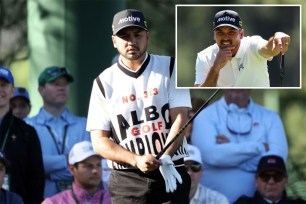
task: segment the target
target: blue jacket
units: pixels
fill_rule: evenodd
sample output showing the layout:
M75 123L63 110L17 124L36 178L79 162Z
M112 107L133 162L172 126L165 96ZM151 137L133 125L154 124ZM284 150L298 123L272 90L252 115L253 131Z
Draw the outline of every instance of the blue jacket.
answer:
M67 156L70 150L75 143L86 140L90 141L90 134L86 130L86 118L76 116L71 113L66 109L60 116L56 117L47 112L44 108L41 108L38 114L31 118L26 119L26 122L33 126L36 130L38 134L41 144L43 156L43 160L45 171L46 180L45 183L45 197L49 197L59 192L59 181L67 181L72 182L73 177L69 171L67 161Z
M242 195L252 196L255 191L255 187L254 183L255 177L255 173L259 159L264 155L272 154L281 156L286 161L288 153L288 145L284 129L280 118L278 114L254 103L251 99L246 109L239 109L235 104L227 105L224 97L202 111L194 120L191 139L191 143L200 148L204 169L201 181L202 185L217 191L225 195L229 200L231 204ZM222 144L217 144L216 137L218 134L225 135L231 142ZM269 151L266 152L263 143L269 144Z

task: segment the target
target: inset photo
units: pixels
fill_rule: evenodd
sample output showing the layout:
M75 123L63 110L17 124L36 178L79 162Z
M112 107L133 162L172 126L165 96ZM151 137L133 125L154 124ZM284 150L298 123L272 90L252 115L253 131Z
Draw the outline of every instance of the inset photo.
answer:
M301 59L301 5L298 4L292 5L283 4L277 5L199 5L178 4L176 7L176 55L177 73L176 88L212 88L216 87L221 88L258 88L262 89L277 88L289 88L300 89L302 80Z

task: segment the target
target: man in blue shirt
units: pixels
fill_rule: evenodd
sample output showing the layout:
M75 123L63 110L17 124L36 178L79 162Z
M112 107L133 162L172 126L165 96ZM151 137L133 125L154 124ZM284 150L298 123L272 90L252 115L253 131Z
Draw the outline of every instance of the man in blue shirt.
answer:
M204 109L195 119L193 123L193 129L191 139L191 143L199 147L204 165L206 167L201 180L201 184L225 195L231 203L242 195L252 196L255 191L254 181L257 165L261 157L270 154L278 155L286 161L288 154L288 146L283 125L278 114L259 105L253 102L249 95L251 90L241 89L224 90L224 96L218 101Z
M45 197L49 197L70 187L73 178L68 168L67 157L70 150L75 143L86 140L90 140L89 132L86 131L86 118L74 116L65 106L69 97L69 83L73 82L73 78L66 68L62 68L55 66L47 67L40 75L38 80L39 86L38 90L42 97L43 101L43 106L37 115L26 120L30 125L34 126L39 136L42 148L46 179L45 186Z

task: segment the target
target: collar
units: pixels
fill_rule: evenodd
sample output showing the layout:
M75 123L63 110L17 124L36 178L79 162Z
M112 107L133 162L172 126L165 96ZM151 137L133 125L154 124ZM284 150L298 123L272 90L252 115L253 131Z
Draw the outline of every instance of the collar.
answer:
M254 103L252 99L251 98L250 96L249 98L249 102L246 108L239 109L237 106L238 105L235 105L239 111L240 113L240 111L243 112L245 111L251 113L252 110L254 106ZM233 105L234 104L227 104L227 103L224 96L220 99L220 103L223 108L227 111L228 111L233 108L234 108Z
M198 184L197 187L196 191L194 195L190 201L193 200L191 201L195 201L199 200L201 194L200 193L200 184ZM198 202L193 202L196 203Z
M61 120L69 125L70 125L77 122L75 118L66 107L64 111L61 115L60 115L56 117L51 114L48 112L42 107L37 115L37 123L42 124L46 124L52 120L52 119L57 118L61 119Z
M131 70L126 66L122 63L120 57L118 61L118 68L127 75L134 78L138 78L145 70L150 61L150 56L147 52L146 55L145 59L137 70L138 71L133 71Z
M94 197L100 193L102 193L103 189L102 182L101 183L98 187L96 192L94 194L90 195L87 191L82 188L78 187L75 182L73 182L72 187L73 187L73 191L77 198L88 200Z
M234 58L242 58L244 53L245 42L245 38L244 40L245 37L243 37L240 42L240 44L237 52Z

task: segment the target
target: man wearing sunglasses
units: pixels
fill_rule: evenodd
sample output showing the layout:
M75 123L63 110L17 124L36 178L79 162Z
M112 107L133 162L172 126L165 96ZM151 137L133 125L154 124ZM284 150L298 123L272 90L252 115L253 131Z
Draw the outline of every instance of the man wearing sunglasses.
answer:
M252 196L256 190L254 184L254 177L259 160L263 156L272 154L280 156L286 161L288 153L288 146L283 124L278 114L261 106L253 101L250 96L250 90L244 89L227 89L223 91L224 95L220 100L212 104L202 111L198 115L193 122L193 129L190 143L195 145L200 149L203 161L206 168L201 180L201 184L205 186L213 189L225 195L231 203L238 199L242 195Z
M198 148L196 146L188 144L188 148L189 156L184 158L185 167L187 171L191 178L191 187L189 196L190 200L190 204L228 204L229 202L227 198L223 195L216 191L214 191L206 187L205 187L199 183L201 178L203 169L203 165L200 152Z
M284 161L281 157L274 155L269 155L261 158L257 169L255 181L256 191L253 197L249 197L243 196L238 199L234 204L305 204L306 201L299 199L292 199L288 198L286 194L285 189L288 183L288 176L285 165Z

